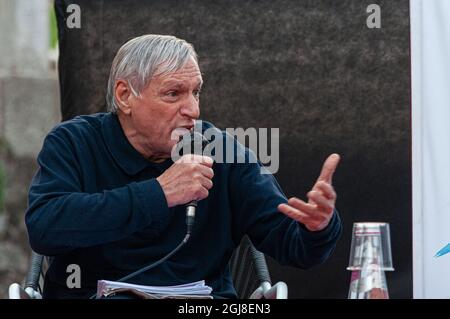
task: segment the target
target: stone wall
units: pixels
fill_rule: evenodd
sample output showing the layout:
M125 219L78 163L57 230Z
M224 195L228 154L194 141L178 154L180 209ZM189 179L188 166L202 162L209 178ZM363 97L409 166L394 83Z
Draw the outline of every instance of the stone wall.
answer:
M56 70L50 69L49 56L49 23L48 19L50 2L46 0L0 0L0 57L0 127L0 164L5 172L5 205L0 210L0 298L6 298L8 285L14 282L22 283L27 270L30 251L24 223L24 215L27 205L27 193L30 182L37 167L36 158L46 134L60 120L59 103L59 88Z

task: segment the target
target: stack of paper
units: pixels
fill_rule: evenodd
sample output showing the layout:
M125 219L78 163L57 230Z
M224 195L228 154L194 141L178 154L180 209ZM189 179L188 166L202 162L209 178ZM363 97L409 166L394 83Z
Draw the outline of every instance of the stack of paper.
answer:
M119 292L131 292L143 298L151 299L174 298L212 298L211 294L212 288L206 285L204 280L199 281L186 284L171 286L148 286L132 284L121 282L103 280L99 280L97 288L97 298L110 296Z

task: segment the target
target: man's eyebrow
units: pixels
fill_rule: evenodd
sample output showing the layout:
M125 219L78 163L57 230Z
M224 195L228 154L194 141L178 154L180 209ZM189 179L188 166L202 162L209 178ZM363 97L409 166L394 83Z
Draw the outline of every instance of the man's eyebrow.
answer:
M183 87L184 85L184 83L182 82L171 80L168 81L163 83L162 86L164 87L171 86L175 86L176 88Z
M186 86L185 83L185 82L173 80L169 80L166 82L162 83L162 87L165 87L172 86L176 88L181 88ZM196 83L195 87L201 87L203 84L203 80L201 80Z

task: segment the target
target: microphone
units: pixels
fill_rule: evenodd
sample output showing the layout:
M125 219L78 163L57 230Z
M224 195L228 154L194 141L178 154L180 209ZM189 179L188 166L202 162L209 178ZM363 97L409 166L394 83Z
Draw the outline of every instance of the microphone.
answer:
M192 131L181 136L179 142L181 149L181 155L189 154L193 154L202 155L203 151L210 141L200 133L196 131ZM197 205L197 200L193 200L186 205L186 218L187 234L191 234L193 226L195 221L195 217Z

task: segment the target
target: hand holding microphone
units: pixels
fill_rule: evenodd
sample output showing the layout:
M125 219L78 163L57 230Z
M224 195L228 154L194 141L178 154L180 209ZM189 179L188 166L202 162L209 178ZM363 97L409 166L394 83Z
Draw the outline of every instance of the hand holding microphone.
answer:
M168 207L173 207L179 205L186 204L194 200L198 201L208 197L209 191L213 185L212 180L214 173L212 168L213 164L213 160L209 157L193 154L186 154L176 161L173 165L157 178L165 195Z
M187 236L190 235L194 224L197 204L198 201L208 197L209 191L213 185L212 180L214 173L212 168L213 164L213 160L209 157L201 155L202 152L209 142L202 134L194 131L186 134L180 137L179 145L184 155L178 160L165 172L157 178L165 195L168 207L171 207L182 204L186 204L186 214ZM199 151L200 154L194 154Z

